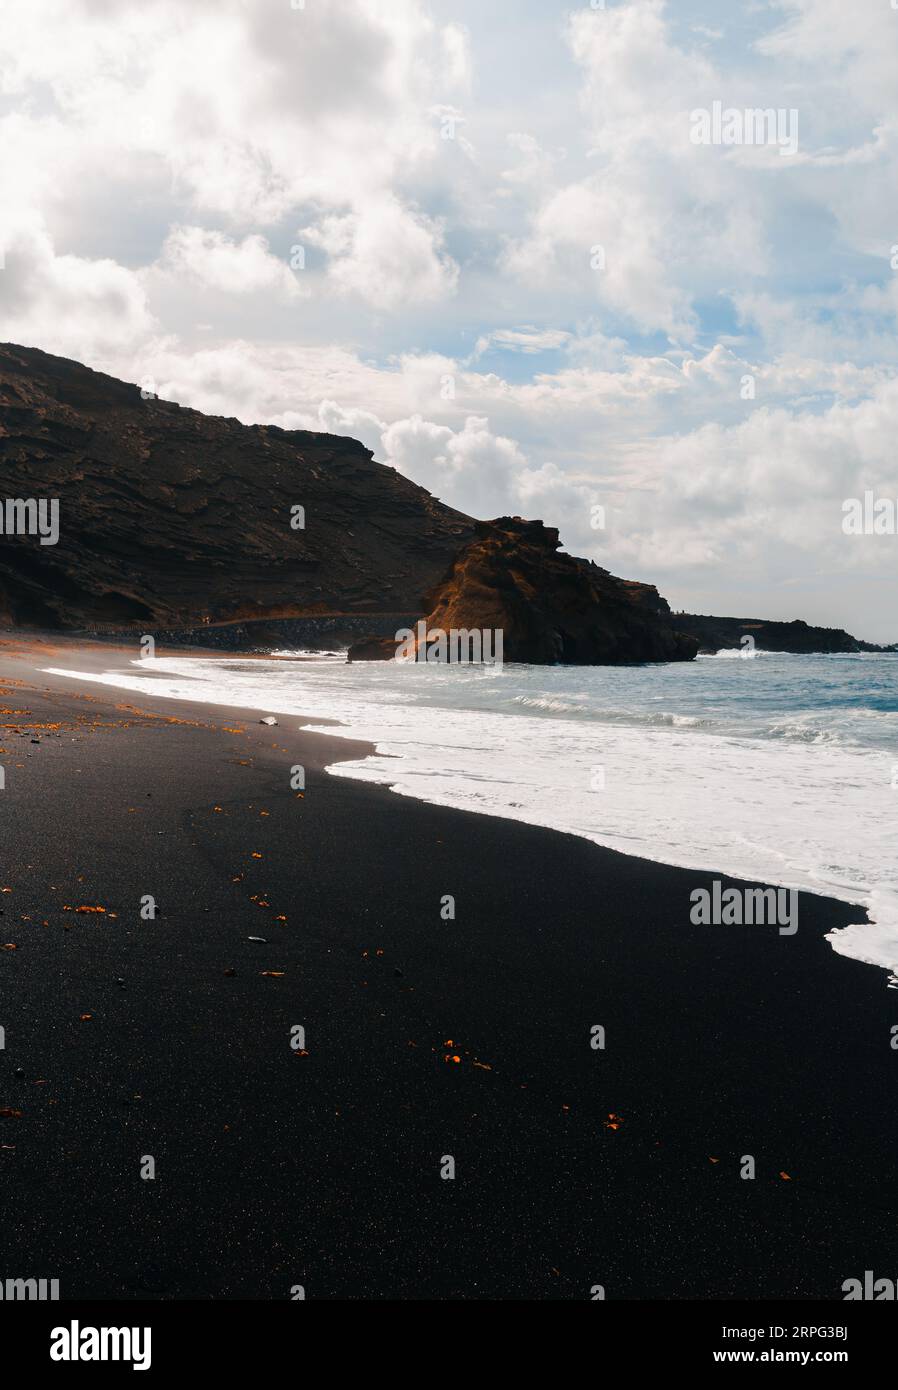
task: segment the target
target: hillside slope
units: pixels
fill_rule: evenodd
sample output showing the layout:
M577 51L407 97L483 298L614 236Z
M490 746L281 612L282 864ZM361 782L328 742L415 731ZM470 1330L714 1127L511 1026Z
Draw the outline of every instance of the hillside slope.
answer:
M414 611L474 530L470 519L444 505L396 471L374 462L371 453L355 440L330 435L243 424L141 396L139 388L38 350L0 345L0 498L59 498L59 544L42 546L36 537L0 535L0 617L14 623L78 628L96 623L185 625L250 618ZM290 527L295 505L305 508L305 530Z
M371 618L371 632L382 633L427 614L451 627L502 627L507 632L507 659L587 663L689 659L698 641L671 631L669 607L652 586L618 579L590 562L559 553L558 531L516 517L480 523L446 506L349 438L240 423L143 396L139 388L38 349L0 345L0 517L7 499L36 499L59 504L58 541L47 545L35 534L0 534L0 622L22 626L187 631L240 623L243 644L250 625L337 617L352 625ZM304 526L290 524L296 508L302 509Z

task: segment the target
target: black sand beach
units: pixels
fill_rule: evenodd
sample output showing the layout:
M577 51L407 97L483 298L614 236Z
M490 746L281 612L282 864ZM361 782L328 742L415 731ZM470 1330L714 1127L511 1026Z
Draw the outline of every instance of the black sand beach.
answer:
M625 857L571 836L426 805L322 771L362 746L300 732L296 717L263 728L258 713L144 698L39 673L41 665L121 664L116 652L62 652L11 639L0 648L2 858L0 949L0 1169L3 1274L59 1278L62 1299L288 1299L299 1284L309 1299L588 1299L595 1284L611 1299L840 1299L846 1278L896 1274L893 993L884 972L834 954L823 933L857 918L857 908L802 894L799 929L691 926L688 894L715 878ZM291 790L290 768L306 767L305 796ZM306 1055L290 1048L293 1026L306 1028ZM144 895L159 903L156 921L140 920ZM741 1156L754 1155L756 1180L740 1179ZM455 896L456 921L440 919L443 895ZM594 1024L606 1028L605 1051L589 1047ZM455 1158L455 1181L439 1176L445 1155ZM140 1177L145 1155L155 1158L155 1180Z

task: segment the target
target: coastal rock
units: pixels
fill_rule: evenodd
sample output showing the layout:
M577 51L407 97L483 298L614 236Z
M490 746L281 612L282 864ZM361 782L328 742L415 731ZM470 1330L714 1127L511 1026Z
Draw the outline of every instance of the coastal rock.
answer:
M614 664L627 662L692 660L699 648L699 639L671 630L668 605L653 586L617 578L592 562L560 553L558 531L539 522L506 517L476 524L476 534L427 597L427 631L502 631L504 660L533 663ZM394 639L369 638L350 647L349 660L385 660L395 654L397 643Z
M371 636L354 643L348 648L348 658L349 662L368 661L382 661L394 658L399 644L395 637L383 637Z
M879 646L859 640L843 630L811 626L802 620L778 621L721 617L676 613L668 620L676 632L692 634L700 641L702 652L741 648L744 637L751 637L756 649L774 652L802 654L822 654L895 651L897 646Z

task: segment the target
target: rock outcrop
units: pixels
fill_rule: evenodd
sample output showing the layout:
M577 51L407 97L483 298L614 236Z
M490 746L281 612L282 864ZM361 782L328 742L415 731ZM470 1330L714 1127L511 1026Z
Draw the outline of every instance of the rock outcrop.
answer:
M591 562L560 553L558 531L539 522L506 517L477 524L475 537L466 545L428 597L426 620L427 632L479 631L502 632L504 660L529 663L610 664L693 659L699 647L698 639L671 630L668 605L653 586L619 579ZM382 660L396 655L396 639L368 638L350 647L349 660ZM418 660L426 658L416 643Z
M690 634L699 639L703 653L738 648L743 645L742 638L750 635L758 649L781 653L822 654L892 651L896 646L881 647L858 639L843 630L811 626L800 619L791 622L706 616L679 613L671 615L670 624L677 632Z

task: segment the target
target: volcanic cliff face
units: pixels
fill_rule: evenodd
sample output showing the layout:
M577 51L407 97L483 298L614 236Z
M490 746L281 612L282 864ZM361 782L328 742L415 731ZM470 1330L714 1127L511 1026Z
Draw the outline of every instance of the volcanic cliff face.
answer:
M428 596L427 631L489 630L502 632L504 660L529 663L614 664L627 662L691 660L700 646L695 637L674 632L669 625L669 607L653 586L619 579L591 562L560 553L558 531L539 522L506 517L477 524L477 536L463 548L446 575ZM387 638L362 641L350 649L350 660L385 659L396 654L396 642Z
M503 630L505 658L518 661L595 663L689 659L698 641L670 630L668 606L652 587L620 580L589 562L558 553L558 531L516 518L480 523L445 506L394 470L375 463L369 451L352 439L210 417L142 394L139 388L35 349L0 345L0 518L6 523L7 499L59 504L58 537L51 545L8 524L0 528L0 622L32 626L179 632L239 623L246 643L247 624L273 631L277 623L336 617L357 628L360 617L371 618L373 632L393 631L428 613L434 627Z
M139 388L37 350L0 345L0 499L59 499L59 543L42 545L36 536L0 534L0 621L51 627L115 626L176 627L252 618L421 612L424 596L474 533L473 522L394 471L373 461L370 451L350 438L242 424L142 396ZM305 508L305 529L292 529L293 507Z

